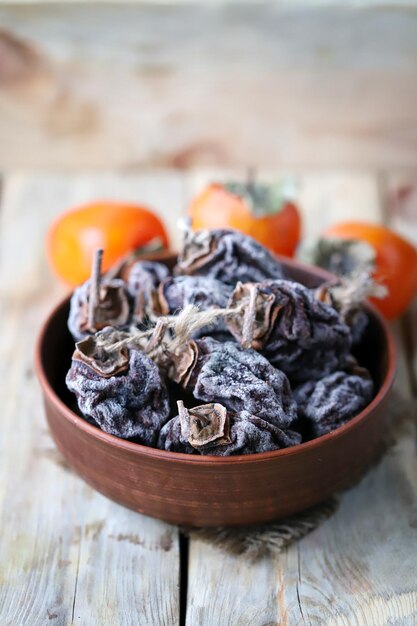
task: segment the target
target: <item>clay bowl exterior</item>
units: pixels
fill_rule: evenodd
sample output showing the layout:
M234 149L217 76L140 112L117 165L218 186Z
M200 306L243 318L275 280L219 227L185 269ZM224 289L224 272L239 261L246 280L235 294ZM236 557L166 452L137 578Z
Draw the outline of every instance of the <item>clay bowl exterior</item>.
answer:
M64 379L70 363L73 344L66 327L69 304L68 297L53 310L41 330L36 353L36 369L42 388L46 414L53 437L59 449L70 465L90 485L108 497L138 512L173 523L190 526L234 526L261 523L291 515L322 501L359 478L369 465L378 448L385 427L387 398L395 373L395 351L393 341L387 325L373 307L369 306L370 324L358 354L362 363L370 369L376 384L377 392L372 402L348 423L329 434L291 448L258 454L227 457L196 456L163 451L120 439L102 431L80 417L70 407L75 400L66 389ZM326 272L281 258L288 276L313 288L329 276Z

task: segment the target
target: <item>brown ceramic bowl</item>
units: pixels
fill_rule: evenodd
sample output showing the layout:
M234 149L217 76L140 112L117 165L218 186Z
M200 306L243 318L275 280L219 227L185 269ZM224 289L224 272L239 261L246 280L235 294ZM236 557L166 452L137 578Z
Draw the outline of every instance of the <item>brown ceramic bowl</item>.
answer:
M372 402L348 423L327 435L291 448L258 454L227 457L196 456L163 451L123 440L103 432L80 417L70 408L73 398L66 389L64 379L70 364L73 344L66 327L69 305L68 297L53 310L41 330L36 353L36 367L43 392L46 414L52 434L58 447L70 465L93 487L110 498L137 511L173 523L192 526L210 526L245 525L270 521L298 512L324 500L356 479L365 471L376 451L384 430L387 398L395 373L395 351L393 341L387 325L373 307L369 306L370 323L358 353L361 363L368 367L374 379L377 392ZM311 287L316 286L329 276L326 272L282 258L287 275Z

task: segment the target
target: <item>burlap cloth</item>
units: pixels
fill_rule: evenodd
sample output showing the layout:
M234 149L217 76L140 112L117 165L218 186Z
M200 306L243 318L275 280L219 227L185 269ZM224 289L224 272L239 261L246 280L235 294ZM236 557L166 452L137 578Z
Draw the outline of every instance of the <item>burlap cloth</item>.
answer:
M303 512L282 520L262 525L236 528L215 528L181 529L187 536L197 538L215 545L231 553L244 556L249 560L253 561L267 555L275 555L280 553L289 545L307 535L337 510L342 493L339 493L328 500ZM417 409L415 400L402 397L398 392L392 391L387 408L389 416L385 433L380 445L368 470L380 462L385 455L405 433L410 421L417 421Z

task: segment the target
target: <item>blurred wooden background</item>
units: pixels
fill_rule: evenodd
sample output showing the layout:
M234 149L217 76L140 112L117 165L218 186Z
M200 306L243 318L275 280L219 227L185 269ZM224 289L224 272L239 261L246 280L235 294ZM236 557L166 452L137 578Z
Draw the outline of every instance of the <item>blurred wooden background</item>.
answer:
M76 3L2 2L0 8L0 169L23 168L108 168L222 166L300 167L413 168L417 162L417 3L322 3L277 1L252 4L239 2L203 3Z

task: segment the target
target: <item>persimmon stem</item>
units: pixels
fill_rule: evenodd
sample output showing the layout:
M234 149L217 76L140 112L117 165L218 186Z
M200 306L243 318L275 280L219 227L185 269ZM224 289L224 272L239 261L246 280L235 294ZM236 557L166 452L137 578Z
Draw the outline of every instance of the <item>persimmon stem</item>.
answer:
M97 249L94 253L93 257L90 284L89 298L88 317L88 325L91 330L95 329L95 318L96 310L100 302L100 290L101 274L103 251L102 249Z

